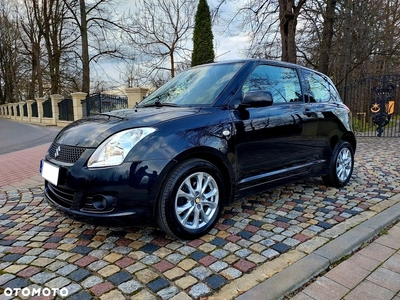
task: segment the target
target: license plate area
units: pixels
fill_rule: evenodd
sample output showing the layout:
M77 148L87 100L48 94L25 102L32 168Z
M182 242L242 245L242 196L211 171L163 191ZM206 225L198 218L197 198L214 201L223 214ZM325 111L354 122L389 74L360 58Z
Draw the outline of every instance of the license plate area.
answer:
M60 169L59 167L49 163L45 161L41 161L40 172L43 178L45 179L54 185L58 186Z

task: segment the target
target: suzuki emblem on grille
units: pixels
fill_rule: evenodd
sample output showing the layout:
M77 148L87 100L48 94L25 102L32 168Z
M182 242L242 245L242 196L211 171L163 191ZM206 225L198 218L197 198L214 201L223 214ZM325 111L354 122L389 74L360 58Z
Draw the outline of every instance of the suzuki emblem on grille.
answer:
M61 148L62 147L58 146L55 151L55 153L54 157L57 158L60 154Z

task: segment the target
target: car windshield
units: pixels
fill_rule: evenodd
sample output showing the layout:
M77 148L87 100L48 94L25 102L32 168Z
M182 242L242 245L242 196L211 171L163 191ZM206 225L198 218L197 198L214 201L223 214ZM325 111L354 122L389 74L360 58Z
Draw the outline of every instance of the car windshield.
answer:
M212 64L204 65L190 69L176 76L139 103L138 107L157 106L181 106L204 105L209 105L213 103L224 88L242 66L244 63L226 63L224 64Z

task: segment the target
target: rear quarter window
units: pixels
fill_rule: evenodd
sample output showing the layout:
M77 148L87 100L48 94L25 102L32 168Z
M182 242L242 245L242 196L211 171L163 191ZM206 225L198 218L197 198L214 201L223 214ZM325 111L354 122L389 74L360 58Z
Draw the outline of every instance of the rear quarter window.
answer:
M309 70L302 70L306 81L309 88L308 97L310 102L336 102L341 101L338 93L335 87L330 79L326 77L320 76L322 75L316 73Z

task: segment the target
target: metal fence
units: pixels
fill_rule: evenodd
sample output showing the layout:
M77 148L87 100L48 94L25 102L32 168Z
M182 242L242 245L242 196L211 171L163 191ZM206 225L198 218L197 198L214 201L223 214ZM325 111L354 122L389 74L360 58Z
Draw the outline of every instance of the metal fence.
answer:
M52 107L51 99L49 99L43 102L43 117L50 118L54 117L53 116Z
M384 75L366 78L344 88L343 99L345 103L351 110L353 114L353 128L357 136L371 136L400 137L400 108L398 104L400 104L399 94L397 91L400 84L400 75Z
M24 117L28 117L28 110L27 105L29 104L25 103L23 106L23 115Z
M58 103L59 111L59 120L69 121L73 121L74 120L73 107L73 102L71 98L66 98L64 99Z
M87 116L104 112L107 112L115 110L127 108L128 104L127 97L125 96L118 96L103 94L90 94L86 99L81 101L83 105L86 109L85 110Z
M36 101L34 102L33 102L31 106L32 108L32 117L38 117L38 105Z

